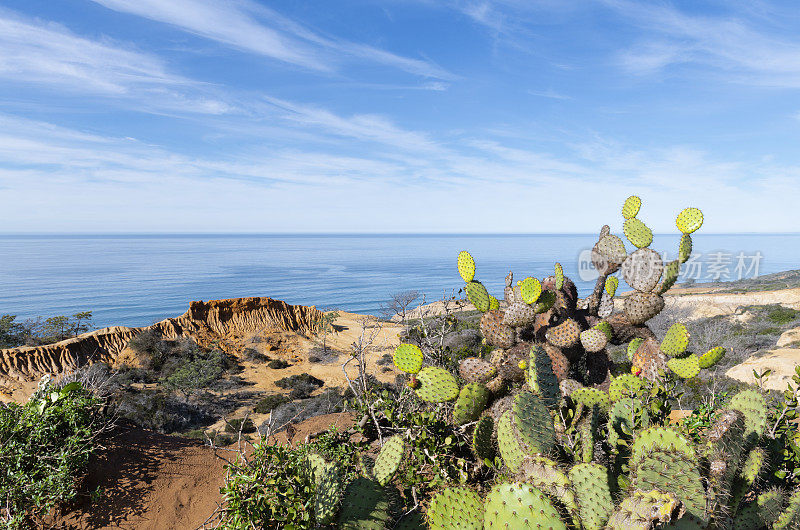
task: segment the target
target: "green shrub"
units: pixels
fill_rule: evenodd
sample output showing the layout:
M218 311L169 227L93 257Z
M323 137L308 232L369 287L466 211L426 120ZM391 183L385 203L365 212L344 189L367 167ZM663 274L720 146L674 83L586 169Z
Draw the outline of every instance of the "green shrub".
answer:
M105 429L106 421L101 413L102 403L76 381L61 388L45 383L25 405L0 405L0 498L3 506L0 510L0 528L16 529L34 526L40 517L56 506L76 497L78 480L90 457L98 448L96 438Z
M268 362L267 366L271 369L283 369L289 366L289 365L286 361L278 359L276 359Z
M281 394L273 394L265 397L256 404L253 410L259 414L267 414L279 406L289 401L289 398Z
M228 420L225 427L225 431L228 433L238 434L241 430L242 433L252 433L256 431L256 428L251 418L243 419L245 418L234 419Z
M199 390L207 388L219 379L225 370L226 362L226 357L224 353L218 350L213 350L205 354L198 352L194 355L192 360L184 363L178 367L169 375L163 379L163 383L166 388L179 391L187 396Z
M787 324L795 320L800 312L790 308L780 306L770 309L767 315L768 320L774 323L784 325L782 324Z

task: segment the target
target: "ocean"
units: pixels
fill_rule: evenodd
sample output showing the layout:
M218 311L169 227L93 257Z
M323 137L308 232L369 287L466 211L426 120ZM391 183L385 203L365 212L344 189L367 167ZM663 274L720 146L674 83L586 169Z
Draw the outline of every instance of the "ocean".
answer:
M477 276L495 296L501 297L506 274L512 269L518 281L530 275L540 278L552 274L554 263L558 260L584 296L595 284L586 265L587 252L596 240L597 234L475 235L367 235L0 235L0 314L14 314L23 319L92 311L96 327L116 325L141 326L185 312L190 301L266 295L290 303L379 315L382 307L395 293L411 290L423 292L428 303L458 290L463 284L455 268L458 251L470 250L477 264ZM693 264L685 265L680 282L690 278L699 281L734 279L800 268L800 234L744 234L710 235L695 234ZM657 235L651 247L661 252L668 261L675 258L679 235Z

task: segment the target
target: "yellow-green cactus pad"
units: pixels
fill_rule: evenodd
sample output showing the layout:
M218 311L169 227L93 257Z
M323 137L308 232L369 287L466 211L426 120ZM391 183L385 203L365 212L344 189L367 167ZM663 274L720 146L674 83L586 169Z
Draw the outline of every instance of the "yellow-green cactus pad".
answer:
M653 237L652 232L643 222L636 218L634 218L625 220L623 227L624 234L633 245L639 248L643 248L648 246L652 243Z
M401 344L396 348L393 359L396 367L402 371L411 374L415 374L419 372L422 366L423 360L423 354L421 350L418 346L411 344Z
M628 345L627 352L627 356L630 362L633 360L633 356L644 341L644 338L636 338L632 339Z
M547 311L552 308L555 303L556 299L556 294L552 291L544 291L540 296L537 302L533 305L535 313L542 313Z
M679 254L678 258L681 263L685 263L691 257L692 249L692 240L690 234L683 234L679 243Z
M615 294L619 284L618 278L614 276L610 276L606 279L605 286L605 291L608 295L613 297Z
M642 202L639 197L634 195L627 198L624 203L622 209L622 214L625 219L631 219L635 217L638 213L640 209Z
M597 323L596 325L592 326L592 329L596 329L602 331L606 336L609 342L613 339L614 334L613 330L613 326L607 321L604 320Z
M454 376L446 370L434 367L426 367L418 372L418 379L421 385L416 390L417 395L421 400L437 403L451 401L457 398L459 394L459 389L458 384Z
M555 265L555 289L558 290L562 289L564 283L564 279L563 268L561 264L557 262Z
M680 264L679 260L674 260L667 265L664 270L663 279L656 294L662 295L668 291L677 281L680 270Z
M677 215L676 222L677 227L683 234L691 234L700 228L703 223L703 215L700 209L690 207L683 210Z
M685 353L689 343L689 333L685 325L681 323L675 323L668 330L660 346L661 352L670 357L680 357Z
M672 358L667 361L667 367L680 377L686 379L690 379L699 375L700 371L699 359L696 355L692 354L683 358Z
M491 295L489 295L490 305L489 304L489 309L490 311L494 311L499 309L499 303L498 299Z
M520 285L521 294L524 302L531 305L537 301L542 292L542 287L540 282L537 278L529 277L523 280Z
M469 282L473 281L475 274L475 263L471 254L466 251L460 251L457 262L459 274L465 282Z
M405 444L403 439L400 435L396 435L385 441L375 461L373 472L377 481L381 486L385 486L398 470L402 462L405 451Z
M484 286L479 282L474 280L467 283L465 288L468 300L473 304L478 311L485 312L489 310L491 304L488 292Z
M484 510L483 501L475 491L464 487L452 487L439 492L433 498L426 514L429 530L448 530L452 529L475 530L483 530Z
M705 369L709 368L716 364L724 356L726 352L725 348L719 346L711 349L700 357L699 362L700 368Z

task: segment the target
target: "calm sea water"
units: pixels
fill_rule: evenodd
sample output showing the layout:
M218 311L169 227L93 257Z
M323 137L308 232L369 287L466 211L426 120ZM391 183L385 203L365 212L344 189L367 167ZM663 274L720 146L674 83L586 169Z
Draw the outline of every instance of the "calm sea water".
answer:
M583 295L593 286L592 280L581 280L579 256L596 241L596 234L579 235L292 235L0 236L0 314L17 314L20 319L93 310L97 327L113 325L140 326L185 312L190 301L266 295L292 303L374 314L396 292L419 289L431 301L463 286L455 266L458 252L467 248L477 261L477 276L493 294L501 296L505 275L512 269L516 278L552 275L554 261L560 261L567 275L575 279ZM752 277L753 256L761 255L757 271L762 274L800 268L800 234L702 235L693 237L700 270L691 271L699 282L715 275L711 262L728 263L715 267L736 279L739 253L744 256L742 273ZM665 257L673 259L678 239L675 235L656 236L653 248L665 251ZM713 254L722 251L723 258L714 258Z

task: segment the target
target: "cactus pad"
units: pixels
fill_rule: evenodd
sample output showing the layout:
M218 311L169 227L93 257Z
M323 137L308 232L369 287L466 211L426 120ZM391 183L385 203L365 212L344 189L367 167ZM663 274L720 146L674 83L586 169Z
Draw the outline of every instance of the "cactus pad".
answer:
M474 305L477 310L484 313L490 310L490 296L484 286L480 282L473 280L474 281L467 282L465 288L468 300Z
M600 303L598 307L598 316L602 318L606 318L612 314L614 310L614 304L613 297L604 291L601 296Z
M462 388L455 403L453 413L453 423L456 425L462 425L476 420L485 409L489 399L490 393L486 386L479 383L473 382L466 385Z
M503 324L512 327L524 327L532 325L535 319L537 313L533 307L524 302L515 302L507 308L504 314Z
M648 454L657 449L675 451L682 453L692 459L696 459L696 454L692 443L686 438L671 428L656 426L642 431L636 438L632 447L630 461L632 466L636 465Z
M689 333L685 325L681 323L675 323L670 327L661 343L660 348L663 353L670 357L680 357L684 355L689 343Z
M591 328L602 331L606 336L609 342L613 339L614 334L612 325L606 321L600 321Z
M661 493L657 489L646 492L635 490L622 501L608 522L608 527L617 530L653 530L661 528L663 524L678 520L683 514L682 504L670 493Z
M659 253L649 248L641 248L631 254L622 265L622 271L623 277L627 283L637 291L647 292L651 292L656 286L661 277L664 268L662 259Z
M596 251L609 263L618 266L624 262L628 255L623 241L617 236L609 234L601 238L595 246Z
M573 486L577 500L582 527L587 530L602 530L611 515L614 506L611 496L607 469L599 464L583 463L570 468L569 479Z
M691 234L700 228L703 223L703 214L698 208L686 208L679 213L676 219L676 227L684 234Z
M389 504L388 497L385 491L376 481L361 477L354 480L347 488L338 517L338 528L346 530L384 530L389 517Z
M341 465L337 462L328 463L320 455L310 453L307 457L314 476L315 486L314 511L315 520L321 524L328 524L333 520L339 509L339 503L343 495L345 482L343 481Z
M518 472L525 456L525 454L514 432L512 414L512 410L506 410L500 417L497 428L497 440L499 451L504 463L512 473Z
M564 283L564 277L563 268L561 264L557 262L554 267L555 271L555 289L560 291L563 287Z
M542 292L542 286L539 280L532 277L527 277L520 284L520 293L525 304L534 304L538 299Z
M740 411L745 417L745 436L751 444L762 436L766 427L767 419L767 409L764 397L758 392L754 390L745 390L738 393L732 397L728 405L729 408Z
M485 501L484 530L506 530L510 529L521 530L537 529L560 530L566 530L566 526L561 520L558 512L549 500L538 488L526 483L504 483L493 486Z
M494 311L498 310L500 306L497 298L491 295L489 295L490 302L489 309L490 311Z
M667 265L664 272L663 280L658 289L657 294L662 295L668 291L676 282L679 276L680 268L680 263L678 260L674 260Z
M607 393L595 388L585 387L574 390L570 395L571 399L575 402L590 408L596 405L602 411L607 411L610 406L610 399Z
M631 374L624 374L613 378L610 384L608 392L610 398L613 403L625 397L637 397L644 388L644 380Z
M385 441L375 461L373 469L373 473L377 481L381 486L385 486L398 470L403 458L405 450L405 444L403 438L399 435L392 437Z
M711 367L715 365L718 361L722 359L726 352L725 348L719 346L711 349L699 358L699 364L701 369L706 369Z
M478 419L472 434L472 447L475 454L480 460L490 462L494 460L496 453L496 447L493 440L494 428L494 420L491 415L485 414Z
M527 380L529 388L539 395L547 407L556 406L560 398L558 380L552 365L552 360L543 348L538 345L533 345L530 349L529 360L527 368Z
M512 328L503 324L504 317L504 313L500 311L487 311L482 317L480 323L480 329L481 333L488 343L500 348L511 348L515 343L515 332Z
M547 408L541 398L535 393L523 391L515 396L511 417L513 430L521 447L529 454L537 453L546 454L552 450L555 444L555 433L553 421Z
M679 243L678 260L681 264L686 262L690 259L692 251L692 240L690 234L683 234L681 238Z
M420 386L416 390L418 397L423 400L436 403L450 401L457 398L459 394L459 389L458 384L454 376L446 370L434 367L426 367L421 370L418 375Z
M624 203L622 209L622 215L625 220L635 218L638 213L640 209L642 203L641 199L637 196L634 195L627 198Z
M653 293L639 292L638 291L633 293L625 299L624 305L624 309L630 323L634 325L644 324L645 322L661 312L664 307L664 299L659 295Z
M606 280L604 288L606 293L610 296L614 296L619 285L619 281L617 277L613 276L609 276Z
M484 506L482 500L476 492L468 488L462 487L450 487L436 494L433 498L427 513L427 521L431 530L450 530L454 529L473 530L483 530Z
M635 353L644 340L643 338L639 337L632 339L628 345L627 350L627 356L629 361L632 361Z
M632 366L638 370L637 374L652 381L659 376L659 371L667 369L666 362L666 358L660 350L658 342L650 338L645 340L636 350L633 355Z
M773 527L776 530L786 530L800 528L800 489L797 489L789 498L787 506L778 518Z
M460 251L457 261L458 271L463 280L468 283L474 281L475 271L475 263L471 254L466 251Z
M681 451L665 449L656 447L641 456L632 467L631 476L631 486L644 491L655 489L659 491L668 491L673 493L686 509L685 517L700 523L696 526L684 526L682 519L675 528L703 528L707 525L706 502L705 492L696 457L691 457Z
M533 303L534 311L538 314L543 313L547 311L553 307L556 301L556 294L552 291L543 291L538 300L534 305Z
M393 358L395 366L402 371L411 374L415 374L419 372L422 366L423 360L423 354L421 350L418 346L411 344L401 344L396 349Z
M549 329L546 333L546 338L549 343L560 348L567 348L573 346L579 341L581 329L579 325L575 320L567 319L562 323Z
M608 342L608 337L603 331L595 329L589 329L580 333L580 340L583 347L587 352L594 353L601 351L605 348Z
M667 367L678 376L684 379L690 379L696 377L700 372L699 358L696 355L692 354L683 358L672 358L667 361Z
M772 526L781 515L781 511L785 496L782 490L774 488L762 493L750 504L740 509L733 521L733 530L748 530L764 528L772 528Z
M459 362L459 374L467 383L486 383L497 375L497 369L490 363L482 359L474 357L469 357Z
M652 243L653 237L652 231L640 220L636 218L626 219L623 225L623 232L630 242L635 246L639 248L643 248L648 246Z

